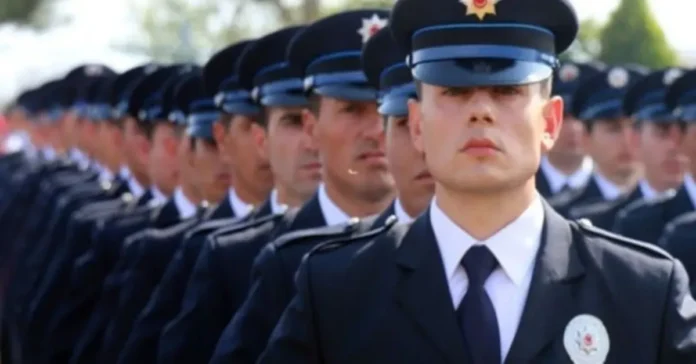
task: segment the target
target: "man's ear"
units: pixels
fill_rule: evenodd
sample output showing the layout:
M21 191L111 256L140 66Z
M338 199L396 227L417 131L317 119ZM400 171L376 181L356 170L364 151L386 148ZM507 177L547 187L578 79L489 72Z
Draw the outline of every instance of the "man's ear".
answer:
M563 122L564 108L563 99L558 96L553 96L547 101L543 108L544 129L541 142L542 154L548 153L553 147L559 135Z
M415 147L418 152L422 153L424 152L422 136L422 114L420 101L416 99L408 99L408 121L409 129L412 141Z
M251 126L251 130L252 138L257 149L260 154L264 159L268 159L267 140L267 131L262 126L255 122Z

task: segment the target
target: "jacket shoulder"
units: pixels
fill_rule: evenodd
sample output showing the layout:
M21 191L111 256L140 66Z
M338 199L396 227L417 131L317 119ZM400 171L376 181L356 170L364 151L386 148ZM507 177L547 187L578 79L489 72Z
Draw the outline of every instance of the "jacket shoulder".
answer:
M664 234L665 236L674 234L680 232L692 232L696 233L696 212L690 212L685 214L680 215L671 221L666 224L663 235Z
M277 249L285 249L300 244L312 241L336 238L352 233L358 229L362 220L354 218L343 224L325 226L291 231L280 235L271 244Z
M247 220L234 225L217 230L207 240L213 247L232 245L238 242L253 239L262 231L270 230L280 222L286 219L286 214L271 214L251 220Z
M643 218L652 214L671 200L676 196L676 191L670 191L655 198L647 199L642 198L629 204L617 213L617 219L623 219L632 217Z
M587 219L582 219L575 223L571 224L577 227L580 233L592 244L596 245L603 244L608 244L603 247L609 247L613 249L618 249L622 252L631 251L635 252L643 256L659 260L669 261L673 261L673 257L664 250L653 244L625 237L594 226Z
M381 226L374 226L374 221L366 231L351 236L343 237L338 237L327 241L317 246L311 251L308 255L328 253L344 247L350 245L375 239L387 233L395 226L399 219L394 215L388 217Z
M577 219L600 215L608 212L617 205L614 201L596 201L574 207L570 209L568 216L573 219Z
M236 225L245 223L247 222L237 217L231 217L229 218L214 219L212 220L206 221L197 226L189 232L187 234L186 239L189 239L195 235L206 234L212 231L229 227L235 227Z

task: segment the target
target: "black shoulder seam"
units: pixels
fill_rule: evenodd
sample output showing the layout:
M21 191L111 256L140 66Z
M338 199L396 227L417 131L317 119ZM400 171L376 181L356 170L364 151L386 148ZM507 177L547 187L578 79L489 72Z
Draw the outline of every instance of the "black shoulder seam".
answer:
M672 260L673 258L671 255L656 245L622 236L600 228L592 226L592 224L587 220L583 219L571 224L576 225L580 230L593 236L603 238L609 241L623 245L629 248L638 250L656 257Z
M387 232L398 222L398 218L394 215L392 215L385 221L384 225L354 236L347 236L341 237L324 242L315 247L307 253L307 257L315 254L327 252L335 250L339 248L355 242L374 238Z
M279 218L283 216L283 214L272 214L261 217L237 224L232 225L226 228L222 228L219 233L227 235L238 232L246 229L255 227L274 220Z
M303 242L309 239L327 237L325 238L336 237L342 237L355 231L358 227L361 220L356 218L344 224L328 226L323 226L314 228L291 231L280 235L272 244L277 248L281 248Z

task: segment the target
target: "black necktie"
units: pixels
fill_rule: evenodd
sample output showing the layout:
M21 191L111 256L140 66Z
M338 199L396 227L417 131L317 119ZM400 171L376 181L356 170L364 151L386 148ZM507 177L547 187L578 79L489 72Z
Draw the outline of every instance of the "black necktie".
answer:
M467 274L469 283L468 289L460 305L457 313L468 350L475 364L501 364L500 338L496 314L492 303L484 288L484 283L499 264L487 246L475 245L469 249L463 258L461 263Z

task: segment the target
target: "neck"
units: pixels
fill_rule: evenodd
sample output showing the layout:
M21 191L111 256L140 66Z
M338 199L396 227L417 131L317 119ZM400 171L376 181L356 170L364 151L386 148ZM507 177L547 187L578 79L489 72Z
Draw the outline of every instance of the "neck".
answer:
M302 205L312 196L308 196L297 193L292 189L282 184L278 184L276 187L278 203L286 205L289 207L298 207Z
M696 176L696 156L692 158L690 158L689 172L692 176Z
M421 214L427 209L428 205L432 198L432 195L427 196L418 198L410 197L399 193L398 198L404 210L410 217L415 218Z
M252 184L254 182L248 183L241 178L237 178L238 174L235 174L234 183L234 190L238 197L244 202L249 204L256 205L263 203L268 196L271 190L263 190Z
M598 173L607 180L620 187L629 187L633 185L637 182L637 173L628 173L624 175L615 173L606 173L600 166L596 166Z
M452 191L445 188L441 185L436 186L435 194L438 207L457 225L478 240L484 240L492 236L517 218L530 206L537 194L533 178L524 185L510 190L489 193Z
M547 156L548 162L557 169L566 175L570 175L574 173L580 169L584 160L584 156L566 156L550 153Z
M342 191L335 185L325 180L325 186L328 197L344 212L350 216L362 218L380 213L386 209L393 199L393 193L386 194L380 198L372 199L366 199L358 193L349 193Z
M190 183L183 183L181 187L184 195L190 202L194 204L198 204L202 201L200 195L195 187Z
M644 179L647 184L653 189L658 192L664 192L674 188L679 187L669 183L665 183L665 180L651 174L646 171L644 175Z

